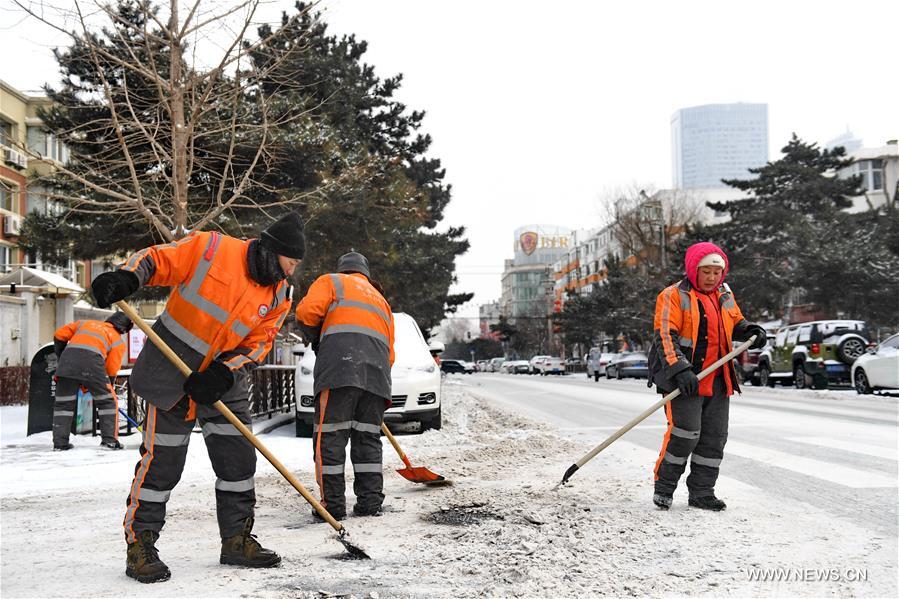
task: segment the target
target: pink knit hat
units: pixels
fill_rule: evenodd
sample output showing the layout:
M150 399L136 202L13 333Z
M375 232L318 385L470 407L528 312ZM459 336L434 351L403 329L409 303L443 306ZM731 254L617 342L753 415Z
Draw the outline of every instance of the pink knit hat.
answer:
M685 257L685 271L688 279L694 288L699 288L696 279L698 268L703 259L712 254L719 254L723 260L724 264L721 281L722 283L729 270L729 263L728 258L724 251L716 245L710 242L699 242L689 247L686 252Z

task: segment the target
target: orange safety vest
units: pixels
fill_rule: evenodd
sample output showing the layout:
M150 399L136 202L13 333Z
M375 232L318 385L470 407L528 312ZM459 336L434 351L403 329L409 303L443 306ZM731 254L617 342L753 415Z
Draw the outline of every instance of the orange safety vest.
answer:
M274 287L259 285L249 277L247 262L248 241L243 241L214 232L194 232L179 241L147 248L133 255L121 269L137 273L142 284L158 286L175 286L159 320L174 336L205 357L199 370L205 369L211 361L224 352L237 352L224 362L233 371L248 364L261 362L271 348L272 343L290 309L289 284L285 279Z
M328 336L343 333L355 333L365 335L383 343L388 348L390 365L394 364L394 320L390 306L381 294L370 284L365 276L357 273L348 274L332 273L318 278L309 289L308 293L298 305L296 311L297 320L308 327L320 328L320 339L324 340Z
M79 349L94 353L99 354L105 363L106 374L111 377L116 375L121 367L125 351L125 344L121 335L111 323L92 320L72 322L57 329L54 334L54 339L67 342L66 349Z
M659 338L667 366L671 368L683 359L692 366L699 334L700 316L698 292L685 280L666 288L660 293L657 299L654 320L654 328ZM708 296L719 305L720 322L725 338L717 340L728 352L732 346L732 337L735 326L745 319L728 285L724 284ZM735 375L732 371L732 365L728 365L727 382L736 381Z

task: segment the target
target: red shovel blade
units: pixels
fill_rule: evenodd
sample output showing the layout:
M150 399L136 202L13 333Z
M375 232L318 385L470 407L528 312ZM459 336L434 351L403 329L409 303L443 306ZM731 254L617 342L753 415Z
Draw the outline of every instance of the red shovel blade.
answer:
M408 468L397 469L397 472L406 479L412 482L426 484L448 484L449 482L442 476L435 473L424 467L406 467Z

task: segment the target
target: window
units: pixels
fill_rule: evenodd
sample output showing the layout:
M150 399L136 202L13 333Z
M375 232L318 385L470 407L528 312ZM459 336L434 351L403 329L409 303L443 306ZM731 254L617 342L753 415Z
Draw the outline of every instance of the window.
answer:
M798 341L801 343L807 343L810 339L810 335L812 327L811 325L804 325L799 328L799 332Z
M11 248L5 245L0 245L0 273L5 273L9 271L10 258L11 252Z
M42 156L47 156L47 134L42 128L35 126L28 126L26 134L27 146L29 150Z
M17 212L14 208L17 188L5 181L0 181L0 209L12 212Z
M786 335L786 331L787 330L783 329L777 333L775 342L776 346L781 347L785 344L784 343Z
M799 327L793 327L788 330L787 341L787 345L791 345L795 344L798 336L799 331Z
M895 335L882 342L879 349L886 349L890 348L894 349L899 348L899 335Z
M881 191L883 188L883 165L882 160L869 160L870 168L870 178L871 184L870 191Z
M3 120L0 120L0 144L2 144L11 147L14 145L15 137L15 132L13 124Z

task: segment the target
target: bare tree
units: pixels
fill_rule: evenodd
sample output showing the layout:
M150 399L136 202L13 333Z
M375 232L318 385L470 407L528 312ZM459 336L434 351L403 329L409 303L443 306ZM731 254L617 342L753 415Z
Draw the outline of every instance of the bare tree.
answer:
M179 7L179 0L168 0L164 10L147 0L123 0L114 6L87 0L72 0L65 9L50 10L44 1L14 0L23 11L71 37L72 46L59 55L85 63L92 77L68 77L61 92L53 95L55 120L65 126L53 133L71 149L70 163L58 166L46 186L50 197L63 202L74 212L112 215L131 223L146 223L154 236L171 242L194 229L213 228L226 212L249 208L264 209L288 203L301 203L341 182L323 177L321 185L298 195L282 192L275 168L278 144L289 134L322 135L320 124L312 122L308 109L268 94L260 83L279 76L281 91L292 86L291 73L283 67L294 52L304 51L301 42L263 62L257 59L277 30L262 39L251 39L262 0L243 0L230 4L191 0L190 6Z
M619 258L627 265L658 271L665 269L675 248L674 239L685 230L686 225L699 222L704 210L704 201L690 192L683 190L669 190L657 191L648 186L633 185L627 188L616 190L607 194L603 204L608 225L620 251Z

